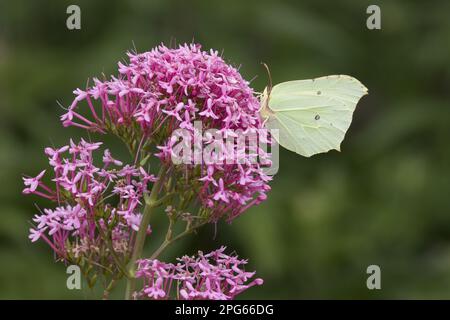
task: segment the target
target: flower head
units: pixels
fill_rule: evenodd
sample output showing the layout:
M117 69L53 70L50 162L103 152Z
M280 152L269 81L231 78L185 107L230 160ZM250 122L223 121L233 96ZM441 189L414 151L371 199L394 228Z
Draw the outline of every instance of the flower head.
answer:
M234 131L246 133L263 127L258 111L260 104L248 82L242 78L238 70L225 62L216 50L202 51L199 44L186 44L174 49L161 45L151 51L142 53L128 53L129 63L119 63L118 76L104 81L95 78L92 87L74 91L76 96L67 113L62 118L65 125L74 125L84 127L91 131L112 132L120 136L125 140L130 136L138 137L136 141L129 141L129 145L152 146L159 151L157 155L162 162L173 166L173 172L186 179L186 172L192 182L190 188L195 191L200 202L208 212L211 221L216 221L225 215L230 222L249 207L260 203L270 189L267 182L271 179L264 172L259 164L245 157L242 162L224 163L220 157L213 164L184 164L178 166L171 164L171 158L176 141L172 134L178 128L185 129L194 142L201 132L212 128L225 136L239 137ZM211 144L211 137L200 135L200 144L205 145ZM83 110L78 106L84 100L88 107ZM195 127L196 120L202 124L200 128ZM92 115L82 116L87 112Z
M52 200L58 204L55 209L44 209L39 215L35 215L33 219L35 227L31 228L29 237L32 242L42 239L49 244L59 258L69 260L74 257L75 252L77 257L83 254L90 255L103 246L107 246L108 241L112 241L112 246L126 254L131 240L132 234L138 231L142 215L139 210L144 195L148 190L148 184L156 181L155 177L147 172L144 168L127 165L123 166L121 162L113 158L108 149L104 151L102 165L98 167L94 161L94 154L100 147L102 143L93 143L82 140L78 143L71 140L69 145L56 149L46 147L45 152L49 159L49 163L53 170L54 176L52 180L55 186L47 185L40 181L44 174L45 170L33 178L24 178L25 189L24 193L31 193ZM110 233L109 240L103 238Z
M263 284L263 280L259 278L249 281L255 274L255 272L247 272L243 268L247 261L239 259L237 256L230 256L224 253L226 247L223 247L208 254L204 254L199 250L197 257L193 257L185 256L179 259L177 264L165 263L155 259L151 260L145 259L139 261L138 269L136 275L144 280L144 286L142 290L135 293L135 299L169 299L192 300L228 300L233 299L239 294L253 286Z

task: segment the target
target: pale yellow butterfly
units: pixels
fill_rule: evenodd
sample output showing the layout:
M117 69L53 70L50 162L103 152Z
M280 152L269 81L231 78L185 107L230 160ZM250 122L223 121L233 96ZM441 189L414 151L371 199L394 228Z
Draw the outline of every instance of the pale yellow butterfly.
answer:
M340 151L340 146L351 123L354 110L360 98L368 93L367 89L361 82L354 78L346 75L333 75L314 79L287 81L265 89L261 97L261 108L260 113L268 129L279 129L278 143L285 148L307 157L334 149Z

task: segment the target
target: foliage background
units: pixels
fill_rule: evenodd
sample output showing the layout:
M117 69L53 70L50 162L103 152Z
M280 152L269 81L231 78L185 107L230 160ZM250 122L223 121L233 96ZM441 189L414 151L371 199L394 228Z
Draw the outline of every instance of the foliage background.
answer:
M134 44L139 51L148 50L162 41L168 44L173 39L180 43L194 39L206 48L224 49L225 59L235 65L242 64L241 73L248 79L258 76L251 84L261 91L267 80L261 61L270 64L274 82L343 73L355 76L369 88L370 94L361 101L341 153L333 152L307 159L282 151L280 170L273 183L273 190L265 203L250 210L231 225L219 224L216 239L213 226L175 245L166 254L167 261L181 253L212 249L224 244L250 259L250 267L265 279L265 285L248 291L244 298L308 299L314 298L450 298L450 108L450 34L450 1L354 1L350 0L330 1L166 1L160 0L102 1L0 0L0 298L60 298L67 299L92 297L88 291L68 291L65 286L65 266L54 263L49 249L42 243L32 245L27 238L28 222L36 210L33 204L47 205L34 197L21 196L21 175L37 173L47 165L43 150L44 146L65 144L71 136L80 137L81 130L64 130L57 119L62 112L55 100L67 105L72 101L72 89L84 86L88 77L116 73L116 64ZM68 31L65 26L68 4L78 4L82 11L82 31ZM379 4L382 11L382 31L371 31L365 27L368 4ZM366 267L375 263L382 268L382 290L369 291L366 287Z

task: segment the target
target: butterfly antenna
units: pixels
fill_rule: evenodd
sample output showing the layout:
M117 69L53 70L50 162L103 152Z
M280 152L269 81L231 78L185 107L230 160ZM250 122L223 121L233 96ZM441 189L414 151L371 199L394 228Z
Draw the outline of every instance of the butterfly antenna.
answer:
M134 49L134 54L137 54L138 53L134 40L130 41L132 42L132 45Z
M272 89L272 79L269 67L268 66L266 63L262 62L262 64L265 68L267 72L269 81L269 86L268 93L269 95Z

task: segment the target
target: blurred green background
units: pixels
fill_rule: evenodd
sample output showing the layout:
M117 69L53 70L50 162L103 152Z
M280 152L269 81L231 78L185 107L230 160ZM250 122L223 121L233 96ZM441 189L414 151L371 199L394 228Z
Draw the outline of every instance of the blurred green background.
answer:
M450 34L450 1L317 1L169 1L119 0L97 1L12 1L0 0L0 298L90 298L89 292L67 290L64 265L54 263L50 249L43 243L31 244L27 238L30 219L36 211L35 202L44 207L48 204L32 196L22 196L22 173L35 174L48 166L43 151L44 146L65 144L69 138L83 136L82 130L62 129L58 117L62 112L55 100L67 105L72 101L72 89L84 86L88 77L116 74L116 64L134 44L139 51L148 50L161 42L200 42L204 49L214 48L224 52L224 58L233 65L242 65L241 71L246 80L258 76L251 84L258 91L266 85L267 78L260 61L270 65L274 82L343 73L357 77L369 88L370 94L360 102L341 153L333 152L308 159L282 151L279 172L272 184L273 189L265 203L248 211L231 225L220 224L215 239L213 225L177 244L165 253L165 259L170 260L180 254L217 248L222 244L250 259L250 269L256 269L265 282L263 286L246 291L242 298L308 299L313 298L450 298ZM66 27L66 9L69 4L78 4L81 8L82 30L69 31ZM371 31L366 28L366 8L370 3L381 6L382 29ZM366 289L366 267L372 264L380 265L382 274L382 290ZM122 297L119 287L114 297Z

